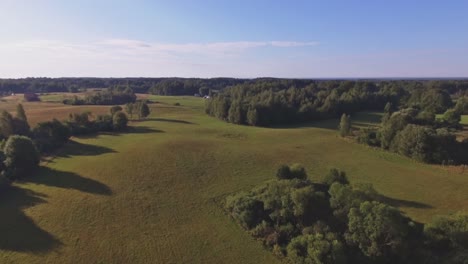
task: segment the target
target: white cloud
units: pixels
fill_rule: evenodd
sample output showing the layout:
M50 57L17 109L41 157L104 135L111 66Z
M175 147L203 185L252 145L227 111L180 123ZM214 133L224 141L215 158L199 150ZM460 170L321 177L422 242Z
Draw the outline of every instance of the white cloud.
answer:
M319 45L317 42L269 41L247 41L225 42L195 43L169 43L149 42L127 39L106 39L99 41L84 43L77 43L49 40L38 40L16 43L0 43L0 77L49 76L53 77L66 76L198 76L202 77L219 76L240 76L246 73L250 76L263 75L255 72L261 66L261 62L252 59L244 53L250 50L265 48L289 49Z

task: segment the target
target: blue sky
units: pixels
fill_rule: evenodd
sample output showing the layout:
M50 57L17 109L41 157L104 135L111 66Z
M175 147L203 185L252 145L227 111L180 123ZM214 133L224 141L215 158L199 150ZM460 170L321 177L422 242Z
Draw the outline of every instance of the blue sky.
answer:
M36 77L40 76L59 77L70 76L123 77L127 76L140 77L178 76L185 77L282 77L305 78L356 77L468 77L468 1L386 1L380 0L344 1L262 1L227 1L221 0L177 1L118 1L97 0L63 1L44 0L38 1L0 0L0 77Z

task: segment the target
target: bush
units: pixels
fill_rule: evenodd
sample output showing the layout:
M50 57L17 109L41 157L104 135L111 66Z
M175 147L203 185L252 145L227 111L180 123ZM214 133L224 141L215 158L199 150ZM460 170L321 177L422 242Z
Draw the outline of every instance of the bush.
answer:
M6 143L4 148L5 158L5 164L6 168L5 172L7 177L11 179L14 179L25 176L36 169L40 161L39 154L36 148L30 138L23 136L14 135L9 137Z
M125 113L124 113L120 111L113 116L113 126L115 130L122 130L126 128L127 127L128 119Z
M349 184L349 182L344 171L339 171L338 169L334 168L332 168L326 175L323 180L323 183L329 186L336 182L342 184Z
M293 239L287 247L287 256L295 263L328 263L330 264L347 263L344 245L339 239L337 234L331 233L327 233L323 234L320 233L316 234L312 234L299 236Z
M302 165L298 164L294 164L291 166L285 165L281 165L279 169L278 168L277 173L276 175L278 179L289 179L287 180L294 179L299 179L303 180L307 178L307 175L305 169Z

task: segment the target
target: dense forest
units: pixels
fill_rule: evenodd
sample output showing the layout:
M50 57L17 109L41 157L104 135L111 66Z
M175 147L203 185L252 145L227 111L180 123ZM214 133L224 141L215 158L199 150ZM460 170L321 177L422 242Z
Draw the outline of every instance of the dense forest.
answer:
M332 168L320 183L311 182L302 166L296 164L291 166L283 165L278 169L277 178L247 192L243 192L227 197L225 207L230 216L253 236L260 241L279 258L287 258L294 263L448 263L466 263L468 256L466 234L468 227L468 215L460 213L450 216L435 218L433 222L424 225L414 221L392 206L392 199L379 194L370 184L350 184L344 172Z
M193 95L195 94L208 95L210 90L220 90L226 87L242 83L246 81L242 79L224 78L200 79L202 78L26 78L24 79L0 79L0 94L23 93L29 92L34 93L67 92L76 92L91 88L130 87L136 93L151 93L161 95Z
M245 124L259 126L271 126L310 121L339 116L344 113L350 114L358 111L371 110L381 111L385 104L389 102L398 109L410 107L416 107L426 113L438 114L442 113L453 106L452 97L459 97L467 94L468 88L468 81L417 81L413 80L393 81L335 81L292 80L274 79L257 79L225 89L212 99L207 101L206 108L207 113L220 119L237 124Z

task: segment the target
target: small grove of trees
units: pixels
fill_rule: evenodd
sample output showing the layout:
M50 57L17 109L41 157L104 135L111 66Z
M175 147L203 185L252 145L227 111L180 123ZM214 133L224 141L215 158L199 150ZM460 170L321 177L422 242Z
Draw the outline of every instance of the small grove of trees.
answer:
M419 224L404 215L397 209L384 203L385 198L376 192L370 184L350 185L345 173L333 168L323 179L321 183L314 183L307 179L306 173L300 165L293 169L284 164L278 169L277 178L246 192L242 192L227 197L225 207L231 217L253 236L258 239L277 256L287 258L294 263L442 263L461 263L465 260L468 237L468 215L460 214L453 217L441 217L425 225ZM290 171L300 171L299 177Z
M421 110L417 108L407 108L391 113L387 106L379 129L361 129L357 138L358 142L373 146L377 146L423 162L440 164L444 163L465 164L468 162L468 140L458 141L455 134L450 131L460 126L460 112L454 109L450 109L445 112L442 120L436 120L435 115Z
M132 103L128 103L125 105L125 109L126 111L130 116L130 118L133 118L133 114L137 114L139 120L140 119L145 118L149 116L150 114L150 109L148 105L145 101L137 101L139 102Z

